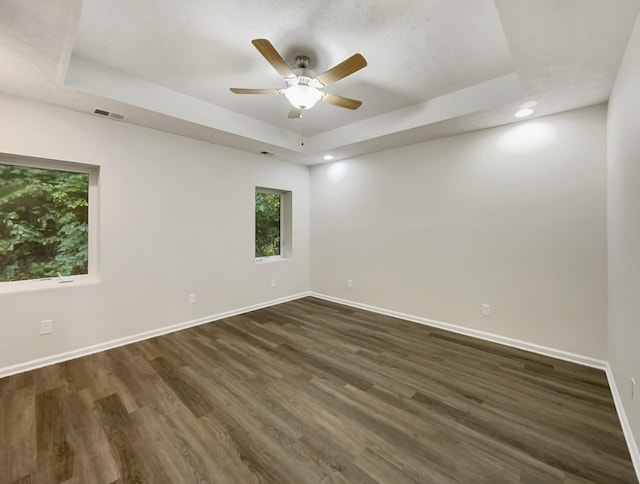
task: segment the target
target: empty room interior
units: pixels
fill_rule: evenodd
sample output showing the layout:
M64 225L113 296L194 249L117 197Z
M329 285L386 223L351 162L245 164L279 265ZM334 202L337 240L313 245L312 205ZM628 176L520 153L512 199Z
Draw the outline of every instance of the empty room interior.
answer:
M640 475L640 214L640 0L381 0L244 1L4 0L0 4L0 483L381 482L637 483Z

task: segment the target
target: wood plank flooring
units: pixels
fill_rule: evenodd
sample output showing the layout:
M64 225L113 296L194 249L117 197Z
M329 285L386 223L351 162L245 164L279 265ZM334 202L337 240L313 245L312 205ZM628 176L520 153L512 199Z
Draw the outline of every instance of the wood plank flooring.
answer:
M317 299L305 298L0 380L0 483L256 483L394 483L417 482L450 483L637 483L604 372Z

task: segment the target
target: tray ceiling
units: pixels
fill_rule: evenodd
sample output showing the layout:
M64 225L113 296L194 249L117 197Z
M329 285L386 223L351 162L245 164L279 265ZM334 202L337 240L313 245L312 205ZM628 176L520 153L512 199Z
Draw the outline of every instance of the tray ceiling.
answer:
M536 115L543 115L606 101L640 5L637 0L605 2L598 0L401 0L386 3L376 0L287 2L282 0L192 1L58 0L43 3L36 0L9 0L0 4L0 59L5 67L0 75L0 91L30 97L89 113L97 108L124 114L129 122L251 151L268 151L296 163L318 164L329 151L338 158L516 121L512 114L523 101L537 100ZM322 103L303 113L303 121L286 118L290 107L283 95L233 95L228 87L281 88L285 83L251 44L253 38L268 38L292 67L296 55L308 55L313 70L320 73L359 51L368 60L368 67L326 88L328 92L364 101L355 112Z

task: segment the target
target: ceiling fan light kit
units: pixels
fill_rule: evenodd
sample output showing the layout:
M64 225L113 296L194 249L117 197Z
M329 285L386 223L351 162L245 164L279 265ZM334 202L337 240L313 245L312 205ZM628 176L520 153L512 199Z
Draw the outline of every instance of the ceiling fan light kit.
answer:
M255 39L251 42L263 56L285 80L287 88L278 89L255 89L233 88L229 89L236 94L283 94L293 107L289 114L289 118L299 118L301 111L310 109L319 101L352 110L356 109L363 103L360 101L324 92L321 89L365 67L367 63L362 54L355 54L341 63L317 76L307 68L311 60L306 56L296 56L297 73L294 73L269 41L265 39Z
M283 93L292 106L300 110L311 109L325 94L312 86L301 84L297 84L282 90Z

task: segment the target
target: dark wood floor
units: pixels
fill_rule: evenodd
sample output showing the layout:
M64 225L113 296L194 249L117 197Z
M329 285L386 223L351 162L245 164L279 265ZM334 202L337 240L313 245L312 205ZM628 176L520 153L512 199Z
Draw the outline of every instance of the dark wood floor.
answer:
M0 482L30 483L218 482L223 483L434 482L637 483L604 372L312 298L306 298L0 380Z

